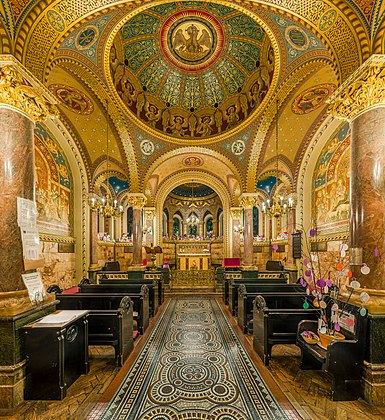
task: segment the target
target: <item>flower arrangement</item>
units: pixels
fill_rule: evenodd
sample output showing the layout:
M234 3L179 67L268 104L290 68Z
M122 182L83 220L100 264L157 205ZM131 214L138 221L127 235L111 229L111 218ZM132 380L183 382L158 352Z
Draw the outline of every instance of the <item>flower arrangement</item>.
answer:
M347 268L348 262L347 258L348 244L341 244L339 255L333 255L334 259L325 271L325 264L321 264L318 251L311 251L311 239L317 242L316 237L317 233L316 229L310 229L308 237L303 241L305 249L302 262L303 266L299 280L300 283L305 289L310 301L315 308L319 308L320 313L319 322L319 335L326 334L333 337L332 339L342 339L340 332L341 328L340 321L343 314L347 311L347 307L354 290L360 288L360 284L353 276L351 271ZM339 300L340 296L340 291L349 284L350 294L343 301ZM360 301L364 303L369 300L369 296L365 291L360 294ZM364 263L360 271L364 274L368 274L371 269ZM359 311L361 316L366 316L366 308L361 307ZM308 309L310 305L307 299L303 304L304 309ZM349 317L345 321L349 322Z

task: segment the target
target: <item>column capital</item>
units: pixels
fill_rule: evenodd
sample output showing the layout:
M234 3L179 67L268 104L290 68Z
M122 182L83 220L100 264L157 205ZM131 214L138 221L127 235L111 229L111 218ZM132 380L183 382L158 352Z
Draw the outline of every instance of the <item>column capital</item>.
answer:
M133 207L135 209L143 209L147 201L147 199L145 195L141 193L128 193L127 195L127 199L129 206Z
M242 218L243 213L243 209L240 207L231 207L230 212L231 212L231 216L233 220L241 220Z
M146 221L147 220L153 220L155 217L155 211L156 211L155 207L144 207L143 209Z
M34 122L41 121L59 116L59 111L55 105L57 101L47 88L41 83L11 55L0 55L0 107L4 107L18 111Z
M329 106L328 112L337 119L353 120L366 111L381 106L385 106L385 55L375 54L370 57L338 88L328 100Z
M239 202L241 207L244 209L250 209L254 207L257 204L258 196L256 193L243 193L239 198Z

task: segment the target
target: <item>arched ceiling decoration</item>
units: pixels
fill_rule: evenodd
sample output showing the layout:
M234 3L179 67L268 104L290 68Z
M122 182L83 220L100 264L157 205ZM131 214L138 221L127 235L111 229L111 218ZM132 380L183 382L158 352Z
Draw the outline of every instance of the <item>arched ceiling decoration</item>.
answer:
M373 51L384 52L385 7L380 0L321 0L317 1L255 0L231 2L224 0L197 1L97 0L91 1L59 0L2 0L0 4L0 47L2 53L10 52L58 97L62 120L74 137L89 170L88 178L100 186L106 181L106 127L108 121L111 159L115 181L110 181L110 188L119 195L119 191L144 192L149 197L156 195L156 187L179 172L200 171L202 177L210 175L228 187L233 206L242 191L256 191L258 181L273 176L275 151L274 126L276 119L276 99L279 104L280 179L285 183L295 184L303 153L326 114L325 100L333 89L348 77ZM201 159L204 164L195 167L194 158ZM190 158L190 167L182 163L184 158ZM106 100L110 103L106 118Z
M142 127L163 136L185 142L207 141L215 136L222 136L232 131L249 119L257 112L272 86L276 58L270 39L261 25L249 16L236 9L215 3L199 2L181 3L170 3L149 8L126 21L115 38L110 52L110 66L113 85L122 101L129 111L131 117L141 123Z

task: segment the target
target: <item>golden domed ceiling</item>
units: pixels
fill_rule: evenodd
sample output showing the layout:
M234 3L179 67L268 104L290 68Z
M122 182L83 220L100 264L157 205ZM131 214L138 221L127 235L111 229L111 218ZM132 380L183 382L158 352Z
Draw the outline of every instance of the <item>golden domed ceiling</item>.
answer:
M257 112L271 87L274 71L274 52L269 38L260 24L249 16L234 8L214 3L200 2L172 2L150 8L130 18L119 31L110 52L110 67L114 85L123 103L130 110L130 115L144 127L168 138L189 141L207 140L235 129Z
M152 198L172 178L187 177L203 184L209 178L227 190L235 207L240 193L268 189L263 186L276 181L276 132L279 138L279 179L295 191L298 182L300 167L307 158L307 150L327 118L327 101L340 83L347 79L371 54L385 52L385 4L379 0L298 1L220 0L190 1L172 0L95 0L91 1L59 0L53 2L3 0L0 4L0 49L3 54L11 54L56 96L60 115L57 132L58 142L68 143L82 162L90 190L113 176L121 183L110 187L115 191L142 192ZM107 154L110 158L110 174L107 174Z

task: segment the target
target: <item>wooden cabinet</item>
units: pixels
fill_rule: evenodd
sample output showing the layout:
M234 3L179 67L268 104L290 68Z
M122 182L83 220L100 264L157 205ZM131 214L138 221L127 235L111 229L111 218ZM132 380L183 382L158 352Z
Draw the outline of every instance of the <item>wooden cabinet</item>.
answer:
M38 321L28 325L23 328L25 336L26 374L25 400L59 400L65 398L68 387L83 373L87 373L89 369L88 358L88 311L82 310L62 310L46 316Z

